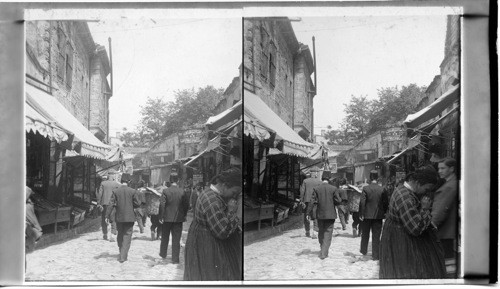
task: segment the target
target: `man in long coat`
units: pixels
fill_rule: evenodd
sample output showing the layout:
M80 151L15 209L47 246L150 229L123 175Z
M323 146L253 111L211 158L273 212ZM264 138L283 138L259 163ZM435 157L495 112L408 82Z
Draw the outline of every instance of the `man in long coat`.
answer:
M101 226L104 240L108 240L108 224L106 221L107 212L109 207L112 194L114 189L118 188L121 184L113 180L108 180L108 176L104 176L98 191L97 194L97 203L98 207L101 212ZM112 229L116 229L116 224L114 222L110 224ZM112 236L110 236L109 240L112 241Z
M110 202L111 210L109 210L108 219L116 221L117 231L118 231L117 240L120 254L118 260L121 263L127 261L128 253L131 244L133 229L135 218L134 208L140 207L141 203L138 195L138 191L127 186L130 181L129 176L124 174L121 180L121 186L113 190Z
M339 194L339 190L337 187L333 186L328 183L328 178L324 178L322 184L314 188L311 199L311 205L308 210L308 219L313 213L313 208L316 203L317 208L316 215L311 217L317 218L318 226L318 238L320 245L320 251L319 258L324 259L328 256L329 248L331 244L334 223L337 216L335 206L341 203L342 200Z
M388 201L386 193L381 186L377 184L378 175L375 171L370 174L371 183L363 188L360 203L360 211L359 211L361 223L361 229L362 233L361 238L361 246L360 251L363 255L367 254L369 238L370 238L370 230L372 233L372 260L379 260L379 251L380 239L382 228L382 221L385 217L386 212L388 208Z
M315 172L312 176L309 172L306 179L303 182L300 188L300 199L304 209L304 221L305 233L306 237L311 237L310 231L310 222L307 217L307 213L309 209L312 204L311 199L314 188L322 184L322 182L317 178ZM312 231L312 238L315 238L314 233L314 228Z
M170 187L164 190L160 199L159 217L162 224L160 250L160 256L165 259L167 254L167 250L171 233L172 236L172 263L179 263L180 247L180 241L182 234L182 223L186 221L186 215L189 208L189 197L185 195L185 191L177 186L177 181L174 177L173 182Z

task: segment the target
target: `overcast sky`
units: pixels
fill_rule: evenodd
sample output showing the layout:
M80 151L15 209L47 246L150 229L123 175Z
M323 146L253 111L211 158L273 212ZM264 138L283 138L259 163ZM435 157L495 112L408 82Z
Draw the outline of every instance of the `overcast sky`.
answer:
M444 50L446 26L446 16L369 16L359 17L347 16L343 17L316 18L304 17L300 21L292 23L298 40L308 45L312 49L312 36L316 37L317 76L318 92L314 99L315 118L315 134L320 134L321 129L329 125L336 129L344 117L344 103L348 103L352 95L365 95L370 99L377 98L377 89L396 85L400 87L412 83L428 86L436 75L440 73L440 65L444 57Z
M428 85L439 72L439 66L444 56L444 46L446 27L446 16L441 15L425 16L407 16L370 16L300 17L301 21L292 23L298 40L312 47L312 36L316 37L318 93L314 100L315 116L315 130L317 134L328 125L337 128L344 117L343 104L348 102L352 95L366 95L370 99L377 97L377 89L390 86L401 86L411 84ZM237 74L241 60L241 17L208 19L196 18L172 19L143 17L138 19L114 18L88 23L95 42L108 46L108 36L112 38L114 82L114 94L110 101L110 132L112 136L124 127L131 130L138 124L140 107L148 97L160 96L171 101L176 90L209 85L226 88Z
M130 20L126 18L108 20L103 19L98 22L90 22L89 26L95 42L106 46L109 54L108 43L108 37L112 38L112 50L114 91L110 101L110 135L115 137L115 133L125 127L129 130L133 130L140 119L140 106L146 102L147 97L163 97L167 100L173 100L173 95L176 90L203 87L207 85L212 85L217 88L226 88L239 73L238 68L241 62L241 18L193 19L153 19L144 17L139 19Z

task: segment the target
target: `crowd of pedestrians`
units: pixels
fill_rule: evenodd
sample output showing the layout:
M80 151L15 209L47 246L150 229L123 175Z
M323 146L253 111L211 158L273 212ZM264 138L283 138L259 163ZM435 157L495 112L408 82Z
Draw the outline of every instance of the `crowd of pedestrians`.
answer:
M367 255L369 242L371 238L372 259L378 261L380 266L379 277L392 279L457 278L459 260L458 231L458 187L456 175L456 161L450 158L446 158L437 162L437 168L431 165L416 169L397 184L389 183L385 186L380 185L377 171L370 172L370 183L359 188L346 185L346 179L330 179L326 177L321 180L313 173L308 175L301 185L301 200L304 210L304 218L305 236L315 238L310 222L312 219L317 225L320 248L319 259L327 259L332 239L333 224L338 217L344 231L351 215L354 238L361 237L359 251L363 255Z
M242 175L239 169L234 168L224 171L215 177L205 190L198 183L194 189L179 187L177 177L172 176L168 184L159 186L155 189L149 188L142 182L133 185L129 175L123 174L120 183L105 178L101 183L97 196L98 207L101 212L103 239L112 241L115 233L119 252L118 261L122 263L127 261L129 251L131 244L134 224L137 222L141 233L144 233L147 217L151 220L151 240L161 239L159 249L159 256L163 259L167 259L167 250L170 243L172 248L171 262L175 264L180 263L181 240L183 224L187 219L188 210L193 210L193 220L189 229L184 252L184 279L192 281L220 280L242 280L242 262L241 257L242 247L241 224L242 220L241 179ZM111 234L107 231L111 225Z

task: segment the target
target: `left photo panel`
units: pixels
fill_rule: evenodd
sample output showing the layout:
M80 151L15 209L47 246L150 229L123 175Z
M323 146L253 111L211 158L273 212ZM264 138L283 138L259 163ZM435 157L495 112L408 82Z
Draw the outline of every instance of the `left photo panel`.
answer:
M25 241L25 285L51 281L79 282L84 281L145 281L149 282L192 281L241 281L243 277L242 218L242 101L240 68L242 61L242 17L229 17L221 12L206 18L187 12L176 14L169 11L116 10L104 11L87 9L80 11L26 11L31 17L25 21L25 69L24 96L26 224Z

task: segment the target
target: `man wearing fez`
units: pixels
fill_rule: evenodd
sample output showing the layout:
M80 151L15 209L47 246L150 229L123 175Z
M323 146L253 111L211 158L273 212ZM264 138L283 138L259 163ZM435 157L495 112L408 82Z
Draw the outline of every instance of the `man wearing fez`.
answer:
M138 193L135 189L128 187L130 180L130 174L123 174L121 178L121 186L113 190L110 202L111 209L108 214L108 219L116 221L116 226L118 231L117 240L120 254L118 260L121 263L127 261L128 252L130 248L135 217L134 208L138 208L141 204Z
M111 197L114 189L118 188L121 184L113 180L109 180L109 176L103 176L101 184L97 193L97 202L98 208L101 213L101 226L103 234L103 239L108 240L108 223L106 221L107 211L110 204ZM112 231L116 230L116 224L113 222L111 225ZM113 241L110 235L109 240Z

